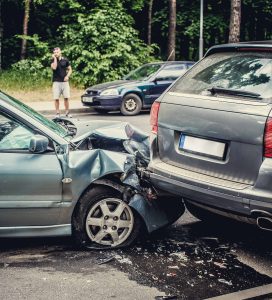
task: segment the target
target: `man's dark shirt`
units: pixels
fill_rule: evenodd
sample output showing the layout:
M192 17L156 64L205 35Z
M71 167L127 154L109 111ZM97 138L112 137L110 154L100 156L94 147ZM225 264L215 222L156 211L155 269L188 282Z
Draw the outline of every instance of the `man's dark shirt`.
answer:
M70 65L70 64L69 60L63 57L59 60L58 58L57 61L57 66L56 70L53 70L53 74L52 81L55 82L64 82L64 79L67 74L67 69ZM52 59L51 62L52 64L54 61L54 59Z

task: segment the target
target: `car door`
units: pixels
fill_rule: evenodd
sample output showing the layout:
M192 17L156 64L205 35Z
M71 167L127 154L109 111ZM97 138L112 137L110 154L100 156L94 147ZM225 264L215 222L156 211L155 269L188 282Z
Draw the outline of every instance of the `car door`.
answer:
M0 110L0 227L29 226L39 226L56 224L59 216L59 205L62 200L62 169L54 151L50 151L40 154L31 153L28 149L31 137L35 134L35 131L22 123L15 118L3 113Z
M152 105L153 102L171 85L175 80L186 72L186 66L187 65L179 63L181 64L171 64L167 65L164 67L158 72L153 80L152 85L149 89L148 94L148 104Z

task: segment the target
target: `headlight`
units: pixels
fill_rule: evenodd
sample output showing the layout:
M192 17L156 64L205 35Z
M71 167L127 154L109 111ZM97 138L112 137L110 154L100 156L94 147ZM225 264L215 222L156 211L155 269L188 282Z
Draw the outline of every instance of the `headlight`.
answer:
M107 89L103 91L102 91L100 95L104 96L105 95L109 95L114 96L115 95L119 95L119 93L117 89Z

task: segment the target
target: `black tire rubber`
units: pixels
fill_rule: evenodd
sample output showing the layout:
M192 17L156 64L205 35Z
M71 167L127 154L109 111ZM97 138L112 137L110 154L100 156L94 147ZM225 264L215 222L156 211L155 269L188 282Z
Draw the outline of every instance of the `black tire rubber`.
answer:
M138 115L142 108L142 101L140 97L137 95L132 93L124 96L121 106L120 110L123 115L128 116ZM133 99L135 101L137 106L136 106L135 110L131 111L127 110L125 106L125 102L130 99Z
M109 113L109 110L97 108L94 108L95 111L100 114L105 114Z
M232 219L222 216L199 207L196 205L192 204L192 203L185 200L185 205L188 211L196 218L204 222L209 223L220 223L231 222L232 220Z
M158 204L160 207L166 214L169 220L169 223L165 226L169 226L176 222L184 213L185 211L185 206L183 202L181 197L179 197L167 195L162 197L162 196L157 199Z
M119 192L113 189L106 186L96 186L86 191L79 201L75 209L72 219L72 233L77 245L84 247L92 247L102 249L112 249L123 248L131 245L136 239L139 235L142 223L139 214L131 208L133 212L134 222L133 228L131 233L129 237L121 244L114 247L110 246L102 245L91 241L86 231L85 226L86 218L91 207L102 199L115 197L121 199L121 196Z

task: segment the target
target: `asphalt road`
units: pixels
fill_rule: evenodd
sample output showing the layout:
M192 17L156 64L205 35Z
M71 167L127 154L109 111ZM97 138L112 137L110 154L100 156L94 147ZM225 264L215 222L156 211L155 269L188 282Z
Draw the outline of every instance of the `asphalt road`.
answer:
M180 220L170 227L139 240L136 245L128 249L111 251L80 250L76 248L70 238L24 239L0 239L0 299L119 299L163 299L163 295L174 296L170 299L204 299L265 285L261 290L268 290L272 293L272 287L266 285L272 283L272 253L271 233L262 231L254 227L237 223L228 223L206 224L196 219L187 212ZM123 117L119 114L104 116L94 114L80 115L81 119L110 119L128 121L146 131L149 130L149 116L147 112L135 117ZM272 294L262 298L253 299L272 299Z

